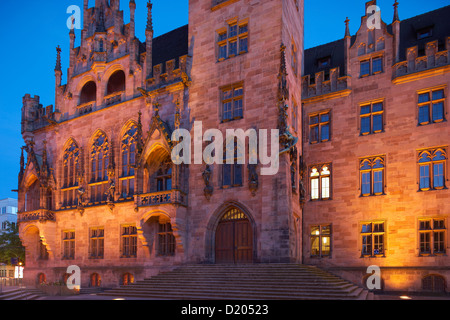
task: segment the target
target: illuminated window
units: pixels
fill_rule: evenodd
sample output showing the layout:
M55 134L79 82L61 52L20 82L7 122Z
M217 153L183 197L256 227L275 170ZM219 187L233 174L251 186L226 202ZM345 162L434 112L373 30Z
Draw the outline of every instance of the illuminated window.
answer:
M360 184L361 196L383 195L385 183L384 184L385 176L385 161L384 157L374 157L372 158L365 158L360 160Z
M384 111L383 102L378 102L374 103L371 103L360 106L360 134L365 135L383 132L384 130L384 121L383 119L384 115Z
M420 255L446 254L446 234L445 219L420 219L419 222L419 251Z
M321 225L323 226L317 225L319 226L312 226L310 235L311 253L311 257L325 257L331 255L331 225Z
M311 189L310 192L311 200L326 200L331 198L331 173L330 164L324 164L326 165L312 167L310 171L310 185Z
M445 189L446 187L445 182L445 178L446 164L447 156L445 148L438 148L434 149L431 149L420 151L418 155L419 177L419 190L423 191Z
M361 253L363 257L368 256L374 257L375 256L385 256L385 222L370 222L368 223L363 223L361 227L362 246Z
M63 240L62 238L63 244L63 259L74 259L75 257L75 231L71 230L69 231L63 231Z
M104 228L93 228L91 229L90 230L90 235L89 250L90 252L89 257L91 258L98 259L102 259L104 256Z
M443 88L436 90L431 90L424 92L420 92L418 96L418 113L419 125L424 125L432 123L437 123L441 122L445 120L444 111L445 96Z
M137 230L136 226L132 225L128 225L126 226L122 226L121 231L121 257L124 258L136 258L137 256Z
M173 190L172 189L172 167L171 162L172 161L168 160L162 164L158 170L156 174L156 180L157 192Z
M330 139L330 132L331 120L329 111L325 111L317 114L313 114L309 116L310 143L312 144L329 141Z

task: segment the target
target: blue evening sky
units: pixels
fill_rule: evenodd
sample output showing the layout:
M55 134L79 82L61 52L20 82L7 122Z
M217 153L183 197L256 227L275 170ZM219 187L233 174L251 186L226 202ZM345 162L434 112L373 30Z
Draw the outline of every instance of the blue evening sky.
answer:
M27 93L40 96L43 107L54 104L54 70L56 58L56 47L60 45L62 50L63 84L66 83L66 72L68 65L69 38L66 23L69 16L66 12L69 5L78 5L82 10L83 0L8 1L0 0L0 7L0 89L0 199L8 197L17 198L17 194L10 191L17 188L17 178L19 170L20 147L24 144L21 135L21 117L22 97ZM350 20L350 28L352 35L359 29L360 17L364 15L365 0L340 1L336 0L305 0L305 49L342 38L344 34L344 20L348 16ZM188 0L153 0L153 21L156 37L188 23ZM448 0L400 0L399 11L400 19L405 19L448 5ZM136 15L136 34L143 42L147 15L146 0L135 0L137 6ZM382 19L389 25L392 21L394 0L379 0L377 4L381 7ZM124 12L125 23L129 23L129 1L121 0L121 8ZM76 31L76 46L79 46L80 32ZM90 0L88 6L94 6L94 0Z

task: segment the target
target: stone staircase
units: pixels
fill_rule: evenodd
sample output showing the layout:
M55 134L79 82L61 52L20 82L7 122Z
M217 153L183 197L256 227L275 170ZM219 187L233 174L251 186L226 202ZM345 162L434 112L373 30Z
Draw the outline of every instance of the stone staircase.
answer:
M368 300L373 299L373 295L366 290L340 278L315 267L295 264L255 264L251 265L188 265L180 267L170 272L162 273L152 278L139 281L134 284L106 291L97 295L101 296L109 296L119 298L127 298L171 300Z
M45 295L45 294L37 289L17 288L13 288L11 289L5 290L1 293L0 294L0 300L39 300L46 296Z

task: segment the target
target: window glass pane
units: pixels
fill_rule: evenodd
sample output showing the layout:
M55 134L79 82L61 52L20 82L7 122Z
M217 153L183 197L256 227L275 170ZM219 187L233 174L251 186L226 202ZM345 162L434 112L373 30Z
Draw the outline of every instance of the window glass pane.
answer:
M237 42L235 41L229 43L229 53L230 57L232 55L237 55Z
M419 100L418 98L419 103L422 103L430 101L430 94L428 93L422 93L424 94L419 94Z
M315 200L319 199L319 180L316 178L311 180L311 199Z
M433 100L443 99L444 97L444 91L442 90L436 90L438 91L433 91L432 96Z
M330 196L330 179L329 177L325 177L323 178L322 179L322 199L328 199Z
M317 177L319 176L319 172L318 172L317 168L313 168L311 171L311 177Z
M330 243L331 245L331 238L329 236L326 236L322 237L322 255L325 256L330 255L331 248Z
M383 111L383 103L375 103L374 105L373 103L372 112L378 112Z
M443 188L444 186L444 174L443 172L444 168L443 163L437 163L439 164L434 164L433 180L434 188Z
M443 111L444 107L443 102L440 102L436 104L433 104L432 115L434 123L435 122L444 119L443 115Z
M227 57L227 47L224 43L224 45L220 45L219 48L219 59L226 59Z
M242 185L242 165L237 164L235 165L234 166L234 185Z
M239 34L241 34L247 32L248 32L248 25L242 25L240 26L239 27Z
M430 162L431 160L431 159L428 153L424 152L421 156L419 162L420 163Z
M363 224L361 230L362 233L368 233L372 232L372 224L370 223L365 223L367 224Z
M434 220L433 223L433 228L436 229L445 229L445 227L444 220Z
M370 65L369 61L364 61L366 62L361 62L360 69L361 67L361 76L365 76L370 74Z
M234 117L237 118L242 118L243 114L242 101L242 99L239 99L234 101Z
M328 141L330 137L329 129L329 125L327 124L328 125L323 125L321 128L321 140L324 141Z
M383 172L381 171L375 171L374 174L374 193L377 194L383 193Z
M229 27L229 37L233 37L237 35L237 29L238 31L237 27L238 29L237 25L233 25Z
M383 118L381 114L378 114L373 116L373 131L376 132L381 132L383 129Z
M231 186L231 165L227 164L224 164L223 167L223 186Z
M316 236L320 235L320 227L318 226L315 226L311 227L311 234L312 236Z
M329 120L329 114L323 114L319 117L321 117L320 121L323 122L328 122Z
M443 155L442 151L437 151L434 156L433 159L433 161L444 160L447 158Z
M361 134L369 134L371 132L370 127L370 117L362 117L361 120Z
M248 52L248 38L246 37L242 38L240 38L239 43L239 49L241 53Z
M420 166L420 189L426 189L430 188L430 180L429 169L429 165L424 165L426 166Z
M420 221L420 230L427 230L431 229L431 225L430 220L425 220L427 221Z
M427 105L419 107L419 122L420 124L424 124L429 123L430 119L429 110L429 105Z
M310 125L318 124L319 122L319 117L317 116L313 116L311 117L310 118Z
M376 58L378 59L374 59L373 62L372 67L373 73L377 73L382 72L382 58Z
M315 127L311 127L310 132L310 143L318 142L319 136L319 127L317 126L313 126Z
M361 115L363 115L370 114L371 110L371 106L369 105L365 106L362 106L361 109Z
M218 40L219 42L224 40L227 39L227 34L225 33L220 33L218 37Z
M311 240L311 254L312 256L316 256L320 255L320 237L316 236L318 237L312 237Z
M364 174L363 172L361 176L362 180L362 184L361 188L363 196L364 195L370 195L371 193L371 183L370 172L365 172Z

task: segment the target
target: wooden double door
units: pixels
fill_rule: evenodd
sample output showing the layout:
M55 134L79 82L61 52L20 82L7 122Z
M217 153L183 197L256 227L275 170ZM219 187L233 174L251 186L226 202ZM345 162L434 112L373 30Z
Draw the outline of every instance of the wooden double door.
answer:
M253 263L253 232L251 222L242 214L236 219L222 219L217 228L215 239L215 256L217 264L236 264Z

